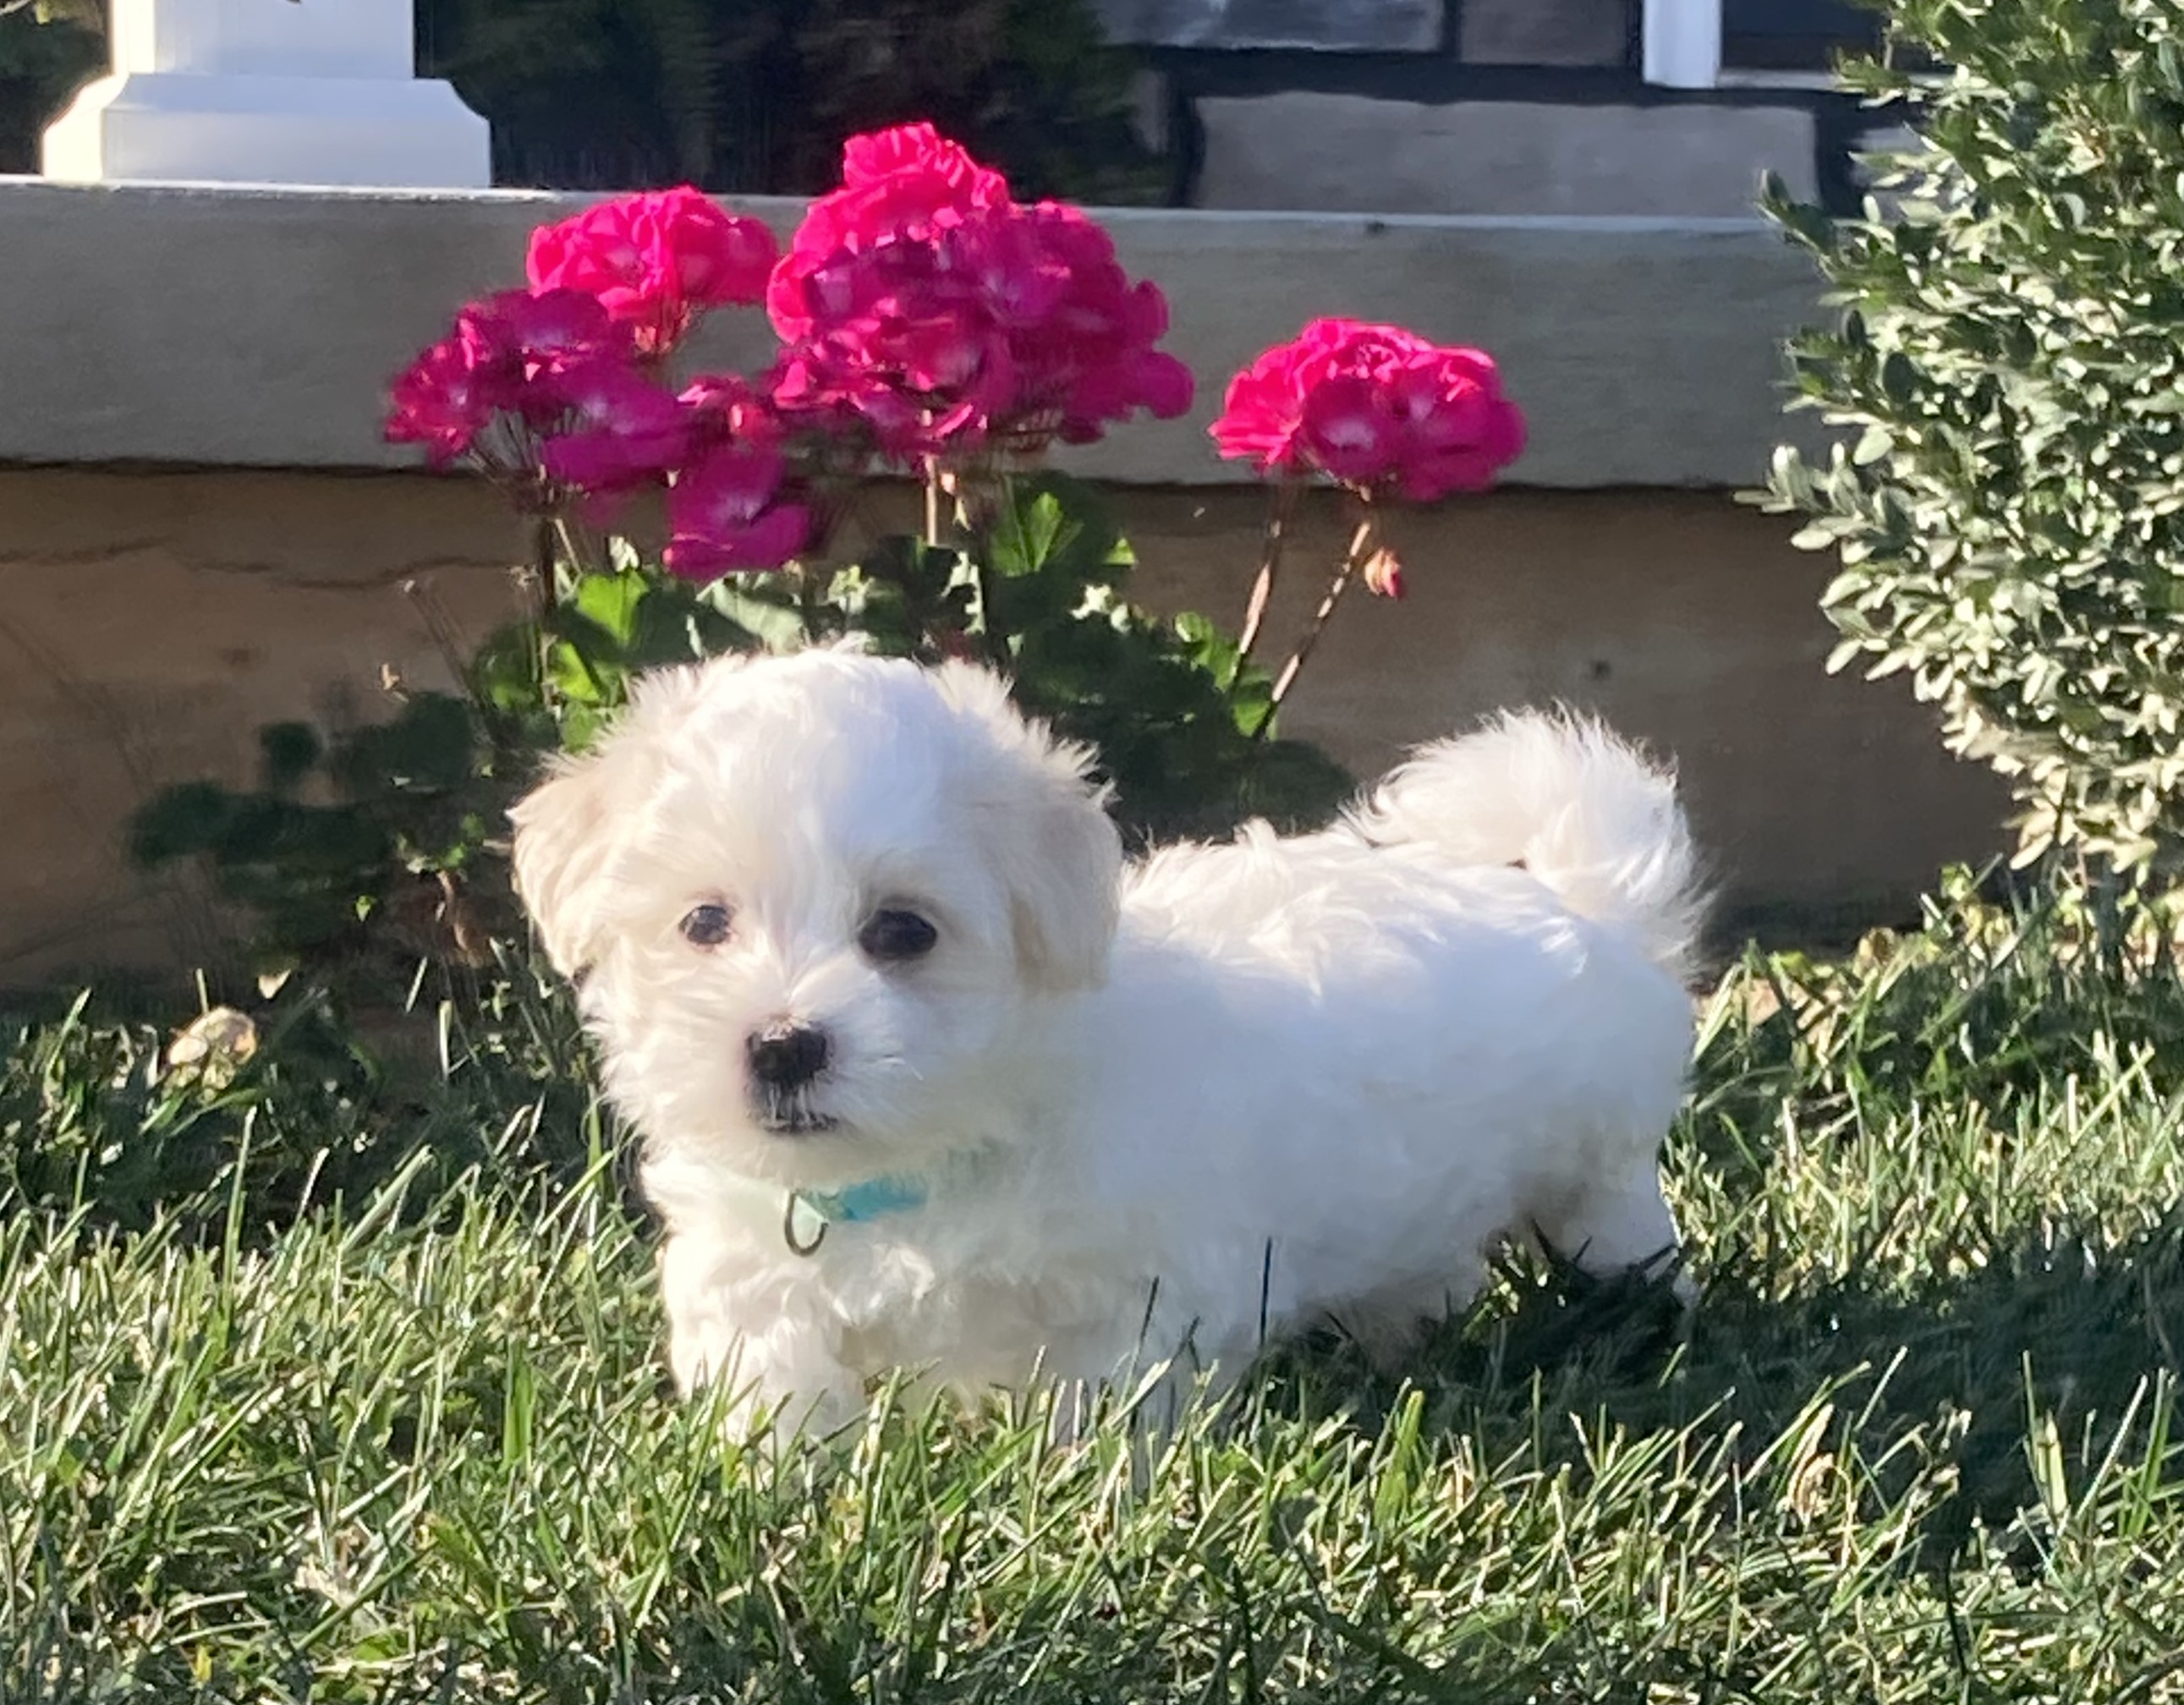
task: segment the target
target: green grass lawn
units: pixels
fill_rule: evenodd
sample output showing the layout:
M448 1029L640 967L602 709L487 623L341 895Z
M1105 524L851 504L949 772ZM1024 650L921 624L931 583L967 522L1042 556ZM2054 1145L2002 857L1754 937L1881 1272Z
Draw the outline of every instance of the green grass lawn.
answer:
M1707 1296L1685 1341L1657 1295L1583 1290L1520 1265L1402 1385L1371 1379L1337 1343L1289 1355L1253 1384L1243 1413L1202 1418L1142 1468L1117 1426L1074 1450L1048 1447L1034 1412L917 1419L880 1404L861 1432L815 1454L741 1453L664 1390L649 1258L560 1007L520 978L443 1022L438 1070L371 1070L300 1000L225 1089L154 1078L158 1037L77 1014L21 1031L0 1098L0 1697L10 1701L142 1699L944 1700L2157 1700L2184 1693L2184 1511L2171 1428L2184 1318L2179 1085L2184 1085L2184 991L2173 973L2064 964L2045 927L1984 940L1947 922L1881 967L1833 973L1753 960L1711 1008L1694 1103L1669 1160Z

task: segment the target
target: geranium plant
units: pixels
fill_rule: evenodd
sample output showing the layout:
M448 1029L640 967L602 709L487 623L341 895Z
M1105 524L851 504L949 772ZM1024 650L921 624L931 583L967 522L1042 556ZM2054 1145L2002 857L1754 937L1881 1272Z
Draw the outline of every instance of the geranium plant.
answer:
M1025 706L1100 751L1125 827L1140 839L1220 830L1255 814L1294 827L1324 818L1349 781L1312 748L1274 738L1274 715L1349 582L1399 595L1401 576L1377 527L1384 508L1484 488L1522 446L1523 422L1483 354L1440 348L1399 328L1322 320L1236 377L1214 435L1225 454L1250 457L1273 483L1268 554L1240 641L1202 616L1156 617L1126 598L1131 553L1096 492L1042 466L1051 444L1091 443L1139 413L1174 418L1191 405L1193 376L1162 348L1167 305L1156 284L1128 277L1100 225L1076 207L1017 200L1005 180L924 125L852 139L838 188L813 203L788 244L690 189L625 197L539 230L530 242L527 287L474 303L393 382L387 436L493 481L532 526L533 608L463 665L469 696L410 694L393 722L322 749L307 729L269 730L265 785L242 797L202 786L159 800L139 823L139 850L152 859L207 851L290 956L354 940L401 891L400 872L473 944L509 923L498 811L547 749L586 743L641 667L734 649L800 647L851 634L897 655L979 657L1006 671ZM1314 479L1345 488L1361 522L1312 623L1276 679L1251 660L1296 492ZM683 372L688 337L709 312L764 305L779 347L760 372ZM926 499L916 534L875 533L862 515L873 477L911 476ZM328 771L335 804L306 803L313 772ZM307 892L290 854L315 848Z
M1247 658L1254 649L1281 561L1290 515L1298 486L1318 476L1332 482L1348 493L1357 517L1350 547L1336 566L1312 621L1275 681L1262 730L1293 685L1345 591L1358 578L1379 595L1399 599L1405 594L1401 566L1380 524L1390 503L1431 504L1457 492L1484 492L1524 449L1527 430L1520 410L1503 394L1496 364L1481 349L1439 346L1400 326L1324 317L1310 322L1293 341L1269 349L1233 380L1212 433L1223 457L1249 461L1277 484L1260 571L1253 589L1240 649Z

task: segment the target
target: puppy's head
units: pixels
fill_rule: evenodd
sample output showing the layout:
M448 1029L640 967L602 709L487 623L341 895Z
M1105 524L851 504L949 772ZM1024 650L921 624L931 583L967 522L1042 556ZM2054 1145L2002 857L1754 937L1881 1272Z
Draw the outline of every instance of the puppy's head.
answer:
M1095 986L1103 978L1117 905L1120 843L1086 772L1087 756L1022 720L994 676L959 664L933 671L839 650L669 671L645 681L619 727L592 754L568 763L515 808L516 882L556 968L583 980L586 1009L605 1048L609 1089L652 1142L783 1184L821 1188L929 1162L950 1145L989 1135L1012 1039L1039 997Z

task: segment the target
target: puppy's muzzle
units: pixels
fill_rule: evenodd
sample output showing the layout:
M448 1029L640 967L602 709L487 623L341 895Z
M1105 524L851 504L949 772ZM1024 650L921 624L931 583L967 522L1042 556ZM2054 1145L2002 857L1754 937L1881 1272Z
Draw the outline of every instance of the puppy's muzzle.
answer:
M809 1091L828 1062L829 1047L826 1034L816 1027L781 1019L767 1025L746 1039L747 1058L757 1111L765 1128L779 1134L801 1134L828 1128L834 1121L811 1106Z

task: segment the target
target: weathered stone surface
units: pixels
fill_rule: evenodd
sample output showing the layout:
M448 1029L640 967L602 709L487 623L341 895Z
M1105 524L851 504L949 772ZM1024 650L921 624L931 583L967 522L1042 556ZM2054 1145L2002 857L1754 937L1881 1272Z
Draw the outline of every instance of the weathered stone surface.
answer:
M1231 49L1298 48L1342 52L1432 52L1440 45L1443 25L1443 0L1095 0L1111 39L1133 44Z
M256 774L255 729L270 722L302 717L333 729L388 714L382 664L419 687L452 685L448 666L404 583L415 580L471 645L518 613L510 566L522 554L519 527L474 483L440 478L0 470L0 567L9 592L0 647L0 817L11 826L0 840L0 988L71 970L115 965L181 967L219 962L238 944L192 872L149 875L131 866L124 848L129 814L161 785L209 776L242 785Z
M1629 60L1635 23L1633 0L1460 0L1457 11L1457 53L1465 64L1586 67L1619 67Z
M238 783L254 773L259 726L298 716L328 727L385 713L382 663L421 685L445 685L445 665L401 583L421 578L470 644L514 613L508 564L521 542L499 499L475 482L428 476L0 469L0 563L9 588L0 655L0 989L114 964L184 973L238 945L196 883L134 871L122 851L128 814L156 788L209 775ZM1702 844L1736 904L1786 910L1809 920L1841 908L1902 907L1946 861L1980 862L2000 845L2001 799L1986 772L1951 762L1903 685L1823 675L1830 633L1812 605L1830 566L1787 545L1791 523L1741 508L1721 493L1510 491L1397 520L1410 595L1401 606L1352 599L1332 625L1284 717L1284 728L1323 743L1360 773L1377 773L1406 745L1451 731L1497 707L1561 699L1593 707L1679 761ZM1264 499L1256 489L1125 493L1144 599L1237 620L1254 571ZM1350 526L1331 493L1305 504L1267 630L1275 653L1304 627ZM882 499L909 521L906 493Z
M1751 211L1762 172L1773 169L1799 194L1812 195L1817 179L1817 144L1813 115L1804 109L1687 103L1640 107L1467 101L1431 105L1346 95L1295 92L1245 98L1208 98L1199 103L1206 142L1196 199L1205 208L1459 215L1733 216Z

